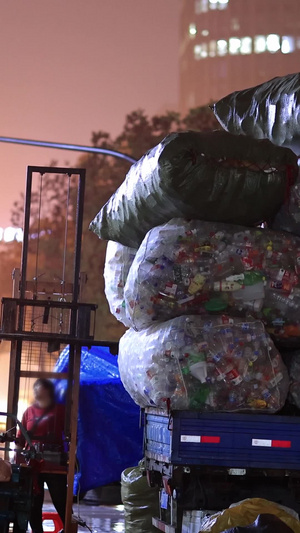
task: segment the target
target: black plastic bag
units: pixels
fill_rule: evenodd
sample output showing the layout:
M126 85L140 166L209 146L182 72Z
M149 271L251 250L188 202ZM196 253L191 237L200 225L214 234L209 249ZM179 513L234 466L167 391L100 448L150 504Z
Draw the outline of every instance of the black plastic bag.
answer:
M208 133L194 132L172 133L131 167L124 182L101 210L89 227L102 239L113 240L130 247L137 248L149 229L166 222L175 217L182 217L239 224L249 226L258 224L274 216L284 201L297 173L297 158L290 149L276 147L268 140L259 141L243 136L235 136L223 131L217 131Z
M298 155L300 151L300 73L274 78L260 85L244 90L234 92L218 101L212 108L216 117L224 128L231 133L248 135L257 139L267 138L277 145L292 148Z

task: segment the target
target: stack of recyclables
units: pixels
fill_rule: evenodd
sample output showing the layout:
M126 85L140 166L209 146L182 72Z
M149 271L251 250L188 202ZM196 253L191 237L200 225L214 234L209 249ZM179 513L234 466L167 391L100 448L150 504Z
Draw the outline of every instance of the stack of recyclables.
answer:
M122 245L113 241L109 241L107 245L106 256L104 271L105 294L108 301L111 313L126 326L130 326L130 322L126 317L124 295L124 289L128 274L137 250Z
M153 406L164 408L168 404L174 409L196 409L204 411L259 411L273 413L283 407L287 396L289 384L288 374L279 353L275 348L262 323L258 321L242 321L227 316L219 317L182 316L152 327L141 332L136 332L130 328L120 340L119 353L119 363L120 375L125 388L136 403L142 407Z
M236 135L244 134L257 139L268 139L277 145L291 148L296 154L300 154L300 132L299 128L300 114L300 74L296 73L281 77L277 77L258 86L240 91L233 92L216 103L213 108L216 117L225 130ZM296 185L291 188L289 202L285 202L271 225L274 229L288 231L300 235L300 189L299 176Z
M141 330L158 321L162 321L185 314L218 314L227 313L233 316L253 316L263 321L271 334L279 341L292 340L295 344L300 342L300 238L287 233L281 233L259 228L250 228L214 223L173 219L169 223L155 228L148 233L139 249L129 272L125 288L126 313L134 329Z

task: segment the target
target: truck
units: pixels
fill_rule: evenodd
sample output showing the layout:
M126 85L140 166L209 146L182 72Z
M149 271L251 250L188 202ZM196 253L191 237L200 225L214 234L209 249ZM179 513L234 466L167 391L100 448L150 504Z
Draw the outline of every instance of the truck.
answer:
M184 516L189 511L195 511L195 515L199 518L228 507L233 503L248 498L258 497L270 500L293 509L299 514L300 507L300 413L274 415L226 413L203 413L195 411L167 411L151 407L145 409L144 420L144 446L146 471L148 482L152 487L156 486L160 487L160 514L152 518L153 527L166 533L178 533L192 531L184 528Z

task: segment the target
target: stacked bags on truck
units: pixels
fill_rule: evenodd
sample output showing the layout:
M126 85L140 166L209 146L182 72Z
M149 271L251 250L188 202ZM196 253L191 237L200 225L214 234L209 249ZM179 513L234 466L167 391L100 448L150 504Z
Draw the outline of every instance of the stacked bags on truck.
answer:
M260 227L262 223L271 222L288 199L298 173L297 156L288 148L275 145L267 139L259 140L222 131L205 133L187 132L171 134L133 165L123 183L91 223L91 229L101 238L109 241L105 271L106 293L112 313L129 328L120 341L119 360L120 375L126 389L138 405L190 409L236 411L275 412L281 409L287 397L289 385L287 370L270 336L280 343L300 344L300 322L298 308L300 304L299 276L300 238Z
M275 145L289 147L298 155L300 154L300 72L281 77L277 77L269 81L249 89L235 92L223 98L212 106L216 117L225 130L237 135L246 135L256 139L268 139ZM300 235L300 176L292 186L288 200L282 206L272 223L272 227L277 230L289 231Z

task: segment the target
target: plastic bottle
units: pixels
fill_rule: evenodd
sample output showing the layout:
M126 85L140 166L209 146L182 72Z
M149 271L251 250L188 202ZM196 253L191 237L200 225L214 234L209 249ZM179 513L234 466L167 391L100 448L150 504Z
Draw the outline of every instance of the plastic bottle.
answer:
M241 288L241 284L235 281L230 281L222 280L213 283L213 290L217 292L228 292L239 291Z
M234 386L240 384L242 380L242 377L231 361L225 358L224 354L219 353L214 355L213 360L215 363L217 381L223 381L229 384Z
M252 285L245 285L239 290L234 292L233 295L234 300L241 300L245 302L256 301L263 300L265 296L265 290L264 283L265 282L261 281Z
M268 274L272 280L282 282L282 283L286 282L294 286L298 284L298 277L295 272L295 271L288 270L283 268L269 268L268 270Z

